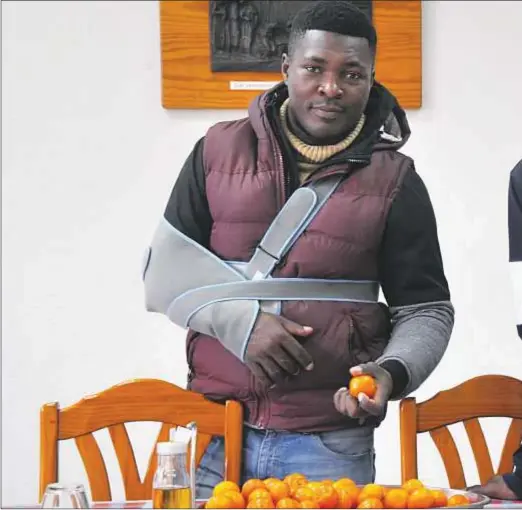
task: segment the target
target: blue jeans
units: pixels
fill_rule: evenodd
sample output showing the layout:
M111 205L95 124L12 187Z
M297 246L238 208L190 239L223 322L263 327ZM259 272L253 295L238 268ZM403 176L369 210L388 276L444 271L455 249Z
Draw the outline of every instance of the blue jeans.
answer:
M264 479L270 477L282 479L289 474L296 472L304 474L309 480L337 479L348 476L360 485L375 482L374 427L362 427L322 433L302 433L267 430L261 430L245 426L244 430L241 484L250 478ZM224 441L222 437L213 437L196 472L196 498L205 499L210 497L213 487L223 479L224 467Z

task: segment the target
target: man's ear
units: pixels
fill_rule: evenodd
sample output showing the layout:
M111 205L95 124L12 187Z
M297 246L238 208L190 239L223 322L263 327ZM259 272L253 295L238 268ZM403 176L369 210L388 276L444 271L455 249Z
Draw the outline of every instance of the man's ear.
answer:
M283 77L285 83L288 77L288 71L290 64L290 59L287 53L283 53L282 58L281 66L281 70Z

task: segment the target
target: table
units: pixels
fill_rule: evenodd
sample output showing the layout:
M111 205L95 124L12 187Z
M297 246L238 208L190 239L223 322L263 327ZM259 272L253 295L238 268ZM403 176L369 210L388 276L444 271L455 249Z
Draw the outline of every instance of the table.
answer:
M91 508L100 510L105 509L109 510L116 509L152 509L152 500L143 500L141 501L126 501L104 502L97 502L91 503ZM516 501L493 500L490 504L485 507L491 509L513 508L522 509L522 500ZM39 506L19 505L13 506L3 506L4 510L8 509L17 510L40 508ZM204 501L202 500L197 500L196 504L200 509Z

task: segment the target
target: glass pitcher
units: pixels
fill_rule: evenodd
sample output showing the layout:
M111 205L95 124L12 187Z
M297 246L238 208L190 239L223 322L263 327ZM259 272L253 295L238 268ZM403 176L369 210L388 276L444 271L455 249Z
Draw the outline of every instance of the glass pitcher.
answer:
M168 442L162 442L157 444L157 466L153 481L153 508L158 509L183 509L194 508L194 495L192 489L193 485L191 473L187 467L187 457L188 443L179 441L170 441Z

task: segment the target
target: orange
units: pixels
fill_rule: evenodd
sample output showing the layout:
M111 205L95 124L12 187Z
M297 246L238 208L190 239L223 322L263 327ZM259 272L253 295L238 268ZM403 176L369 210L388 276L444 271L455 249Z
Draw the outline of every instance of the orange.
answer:
M313 489L307 486L298 486L292 494L292 497L298 501L311 500L315 499L315 493Z
M358 487L354 485L355 486L349 486L347 485L342 487L343 492L344 492L348 493L353 501L353 506L357 506L358 502L359 495L361 491L362 490ZM339 488L335 489L339 492Z
M290 488L285 482L278 480L272 482L267 485L268 492L269 492L274 502L276 503L281 499L290 497Z
M349 486L355 487L356 485L354 481L348 478L343 478L336 480L333 484L334 488L338 489L337 488Z
M350 509L356 506L357 499L349 489L349 488L343 486L335 488L338 495L338 501L337 508L342 509Z
M241 493L231 490L233 491L228 491L222 494L224 495L224 496L229 498L231 500L232 504L229 508L236 509L241 509L245 507L245 500Z
M435 507L444 507L447 505L448 499L444 491L436 489L432 490L431 491L431 492L434 498L434 502L432 506Z
M423 509L431 508L434 502L434 497L429 489L423 488L419 488L409 494L408 501L408 508Z
M365 499L356 507L359 509L383 509L384 507L380 499L372 497Z
M301 479L307 480L305 475L304 475L300 473L293 473L288 475L282 480L286 483L291 487L296 480Z
M301 508L299 502L289 497L286 497L279 500L276 505L276 508L286 509L290 509Z
M408 492L404 489L392 489L387 492L384 498L384 503L386 508L391 509L403 509L407 508L408 496L409 496Z
M354 398L358 398L358 394L362 393L366 394L369 398L373 398L375 395L377 390L377 386L375 380L372 376L364 374L365 375L356 376L350 379L349 386L349 392Z
M254 499L248 502L247 506L245 507L248 509L273 509L276 507L271 499L264 499L260 498L258 499Z
M215 486L213 490L213 494L211 495L216 496L222 494L226 492L233 491L240 492L240 488L239 487L235 482L231 481L222 481Z
M267 488L263 486L255 489L250 493L247 499L250 501L256 499L271 499L272 501L272 497Z
M216 496L213 496L206 502L205 507L207 509L222 509L233 508L233 501L225 495L221 494Z
M264 485L267 486L274 482L280 482L282 481L277 478L272 477L265 479L263 481Z
M448 507L455 506L461 506L468 505L470 504L470 500L465 496L460 494L457 494L452 496L448 499L447 504Z
M326 480L323 480L320 482L326 484L334 486L333 485L333 481L329 479L324 479Z
M359 503L366 499L371 498L375 498L381 500L384 498L384 491L382 486L375 484L370 483L364 486L361 491L358 497L358 501Z
M250 493L254 490L260 488L262 488L266 490L266 487L264 483L259 479L249 479L244 483L242 487L241 492L246 501L247 499L248 501Z
M315 509L321 508L319 506L319 505L315 499L313 500L304 500L299 503L300 504L300 508Z
M300 487L307 486L308 482L306 478L296 478L289 484L290 492L292 497L296 490Z
M327 483L317 482L312 482L307 485L313 490L315 494L315 498L321 508L336 508L339 498L338 494L335 488L331 485Z
M420 480L416 479L410 479L403 484L402 487L403 488L409 492L407 493L411 493L418 489L423 488L424 488L424 485Z

